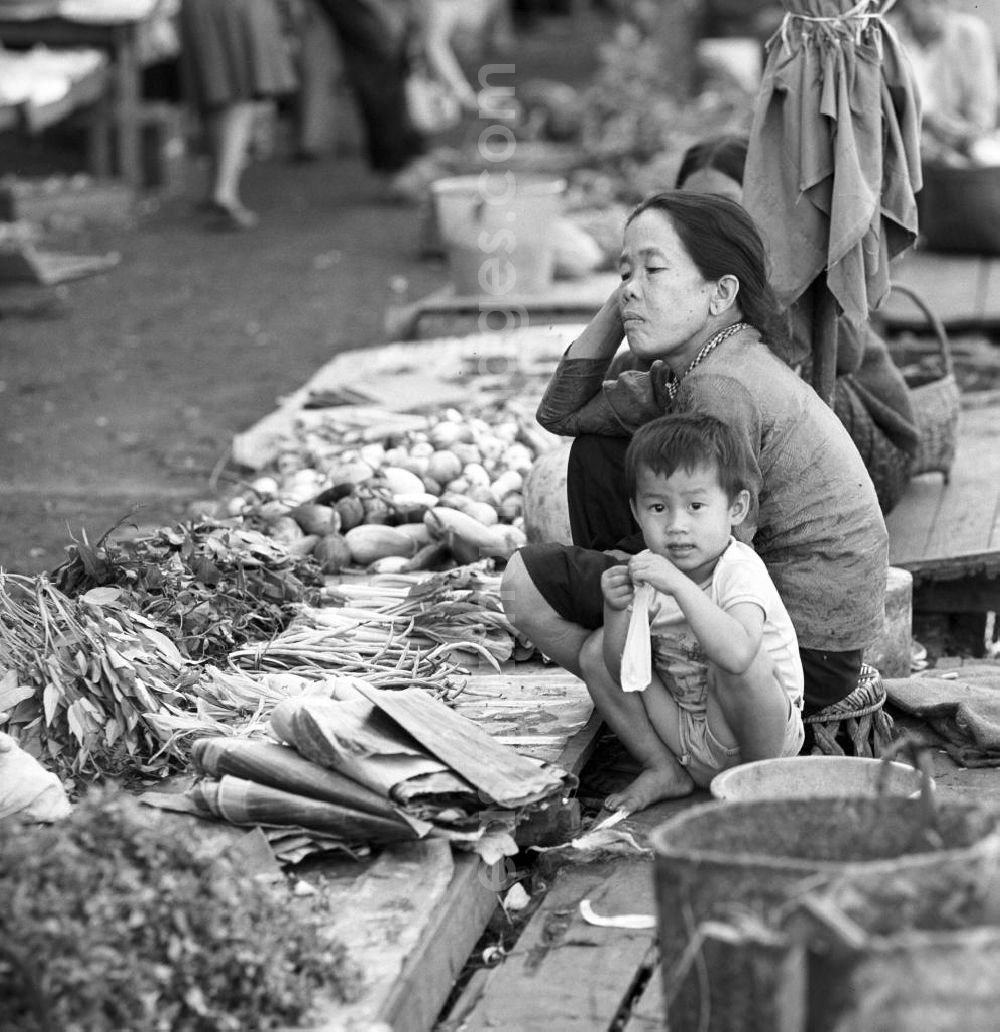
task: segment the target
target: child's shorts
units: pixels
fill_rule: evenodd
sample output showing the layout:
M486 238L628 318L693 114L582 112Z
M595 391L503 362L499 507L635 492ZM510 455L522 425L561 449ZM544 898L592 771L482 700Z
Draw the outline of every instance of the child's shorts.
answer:
M677 761L684 767L698 786L707 787L715 775L742 762L739 748L730 748L722 744L709 728L705 711L692 712L680 708L679 713L679 735L683 750ZM800 709L788 700L789 711L781 757L797 756L804 742L805 731Z

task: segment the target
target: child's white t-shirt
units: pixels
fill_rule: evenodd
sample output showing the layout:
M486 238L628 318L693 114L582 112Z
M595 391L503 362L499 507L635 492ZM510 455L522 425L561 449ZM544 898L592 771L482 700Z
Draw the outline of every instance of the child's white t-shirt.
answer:
M762 643L770 655L779 681L793 704L801 709L803 702L803 672L796 634L788 613L761 559L749 545L731 539L710 577L699 585L724 612L740 603L751 603L760 607L764 614ZM660 672L676 701L685 708L697 709L704 705L707 665L705 654L673 596L656 592L649 606L653 665Z

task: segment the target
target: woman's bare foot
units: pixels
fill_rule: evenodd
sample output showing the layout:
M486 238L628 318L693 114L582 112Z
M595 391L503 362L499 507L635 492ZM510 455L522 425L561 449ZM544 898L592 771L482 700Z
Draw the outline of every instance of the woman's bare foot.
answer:
M682 797L690 794L694 791L695 785L689 774L677 764L666 767L645 768L624 791L610 794L606 799L604 804L607 809L613 811L624 809L631 813L642 810L662 800Z

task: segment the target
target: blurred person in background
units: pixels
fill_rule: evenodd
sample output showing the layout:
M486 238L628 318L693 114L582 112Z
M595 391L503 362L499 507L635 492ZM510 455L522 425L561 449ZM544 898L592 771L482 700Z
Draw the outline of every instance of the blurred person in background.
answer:
M965 164L971 159L977 163L1000 164L1000 144L995 133L1000 99L996 46L989 25L977 15L954 9L947 0L899 0L888 17L897 31L910 61L922 108L922 150L926 158L951 164Z
M468 80L455 53L455 44L463 37L480 40L492 27L504 25L504 0L314 0L330 21L340 46L346 78L356 100L363 128L368 164L373 171L384 176L391 197L395 177L401 176L423 155L427 147L427 135L415 125L408 108L406 81L412 68L419 63L451 94L457 106L469 112L477 109L477 86Z
M211 165L209 195L203 205L219 228L246 230L256 226L258 218L242 201L240 187L254 134L258 102L291 93L297 85L278 9L272 0L182 0L179 13L182 81L187 94L200 113L206 128Z

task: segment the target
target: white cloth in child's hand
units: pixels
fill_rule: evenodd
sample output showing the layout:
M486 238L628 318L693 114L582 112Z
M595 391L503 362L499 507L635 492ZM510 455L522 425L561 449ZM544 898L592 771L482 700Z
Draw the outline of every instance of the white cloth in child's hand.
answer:
M650 604L654 596L654 590L651 585L644 583L636 588L633 600L629 625L623 650L620 677L622 690L626 692L638 692L645 691L651 683L651 649L649 611Z

